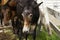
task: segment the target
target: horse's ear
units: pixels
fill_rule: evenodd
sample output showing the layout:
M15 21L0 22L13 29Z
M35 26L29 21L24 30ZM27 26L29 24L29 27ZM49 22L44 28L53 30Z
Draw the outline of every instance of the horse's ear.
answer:
M8 6L16 6L16 1L15 0L11 0L8 4L10 5Z
M5 5L9 0L2 0L1 3L1 5Z
M35 8L41 5L43 2L40 3L34 6L34 8Z

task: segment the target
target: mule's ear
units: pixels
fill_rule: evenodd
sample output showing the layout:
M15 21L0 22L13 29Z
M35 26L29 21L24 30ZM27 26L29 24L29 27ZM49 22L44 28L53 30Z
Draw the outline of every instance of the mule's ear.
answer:
M41 5L43 2L40 3L33 7L35 8Z

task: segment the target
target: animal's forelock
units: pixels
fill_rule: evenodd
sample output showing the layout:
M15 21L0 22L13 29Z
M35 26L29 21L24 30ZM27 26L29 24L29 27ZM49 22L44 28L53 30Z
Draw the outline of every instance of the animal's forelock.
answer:
M29 12L29 10L25 10L25 12Z
M36 0L16 0L17 2L23 6L30 5Z
M30 11L32 11L33 8L31 6L27 6L25 7L24 8L25 12Z

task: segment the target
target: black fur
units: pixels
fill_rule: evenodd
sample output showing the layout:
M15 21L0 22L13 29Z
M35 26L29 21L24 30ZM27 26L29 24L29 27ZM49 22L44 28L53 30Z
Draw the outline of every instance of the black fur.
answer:
M37 7L35 8L32 6L37 5L36 1L31 1L31 0L28 1L27 4L26 3L24 4L24 1L22 5L20 5L22 3L20 2L17 4L17 17L24 22L23 20L22 14L25 7L27 7L29 9L30 5L32 9L33 17L32 17L31 24L33 25L33 24L36 24L37 25L37 22L39 17L39 7ZM36 38L36 27L35 30L33 31L33 40L36 40L35 38ZM26 33L26 40L27 40L27 37L28 37ZM34 4L32 4L34 2ZM21 6L23 6L22 8ZM22 26L22 27L24 27ZM24 6L23 5L24 5ZM22 35L22 34L21 35Z

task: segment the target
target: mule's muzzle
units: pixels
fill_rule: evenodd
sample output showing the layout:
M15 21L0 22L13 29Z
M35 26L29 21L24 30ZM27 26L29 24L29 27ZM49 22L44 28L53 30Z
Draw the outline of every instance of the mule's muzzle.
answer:
M25 30L24 34L28 34L30 32L26 31Z
M24 33L28 33L30 31L26 30L24 31L22 32Z
M23 33L28 33L29 32L29 28L27 27L23 27Z

